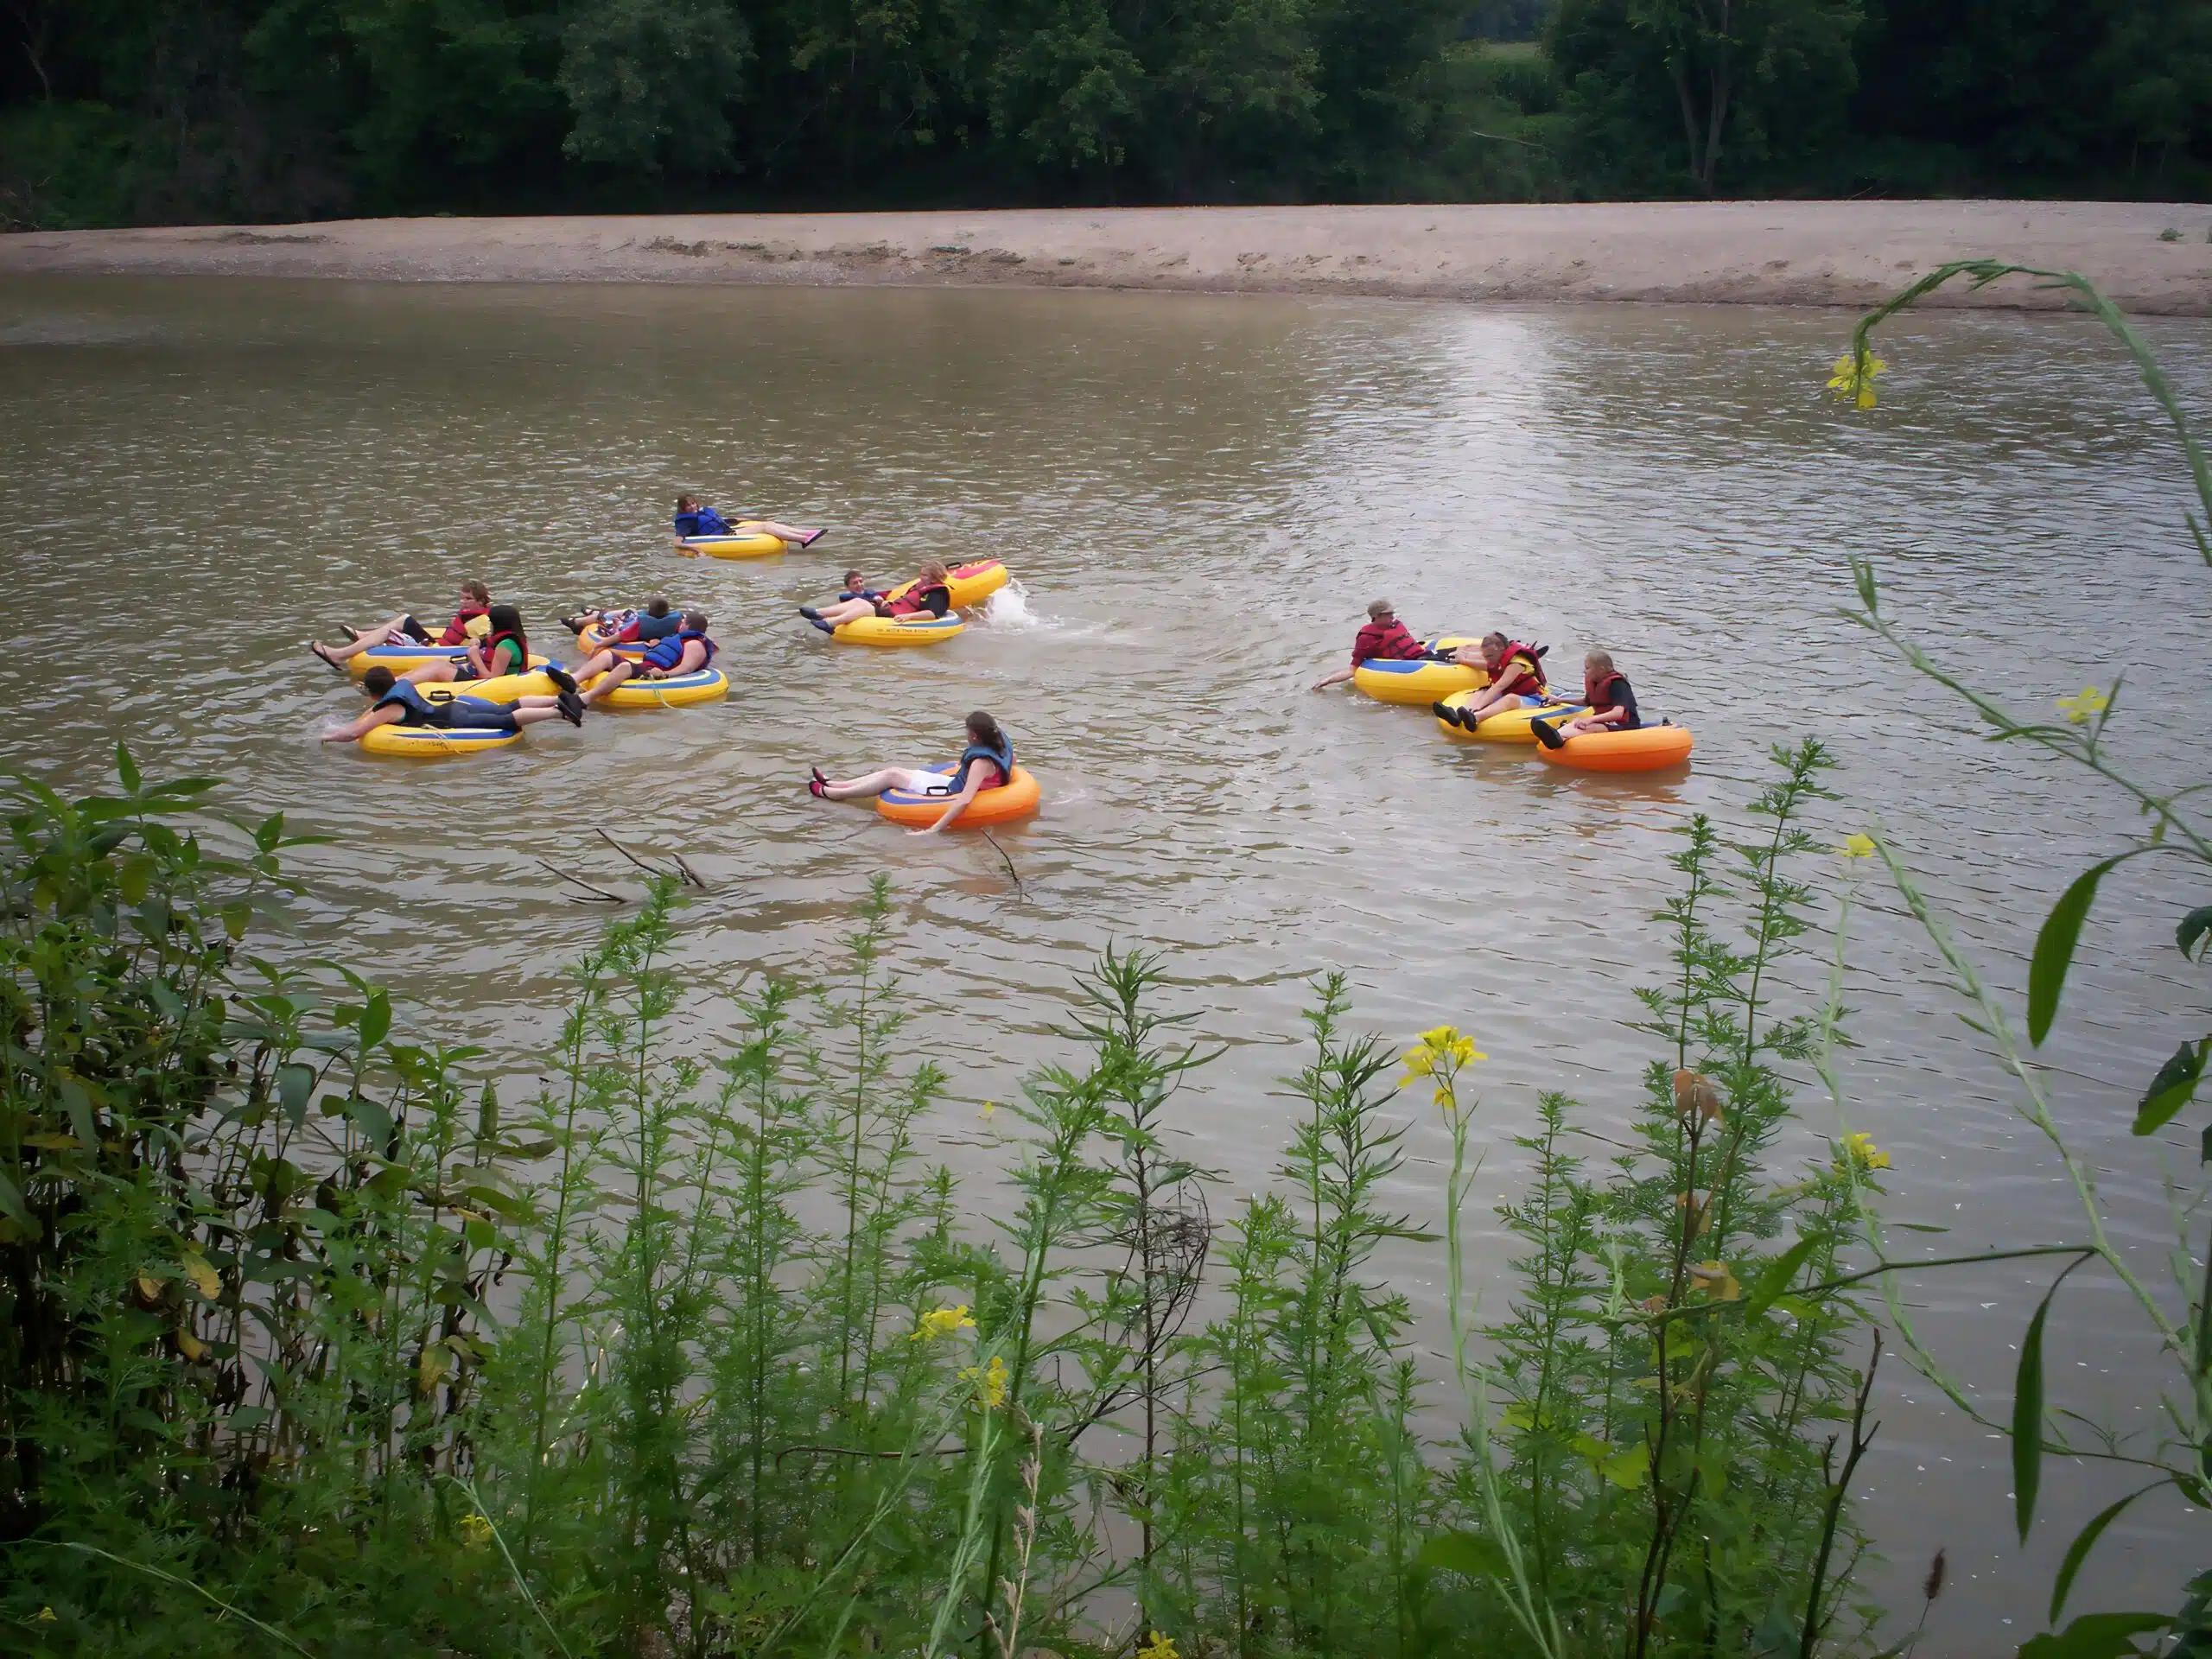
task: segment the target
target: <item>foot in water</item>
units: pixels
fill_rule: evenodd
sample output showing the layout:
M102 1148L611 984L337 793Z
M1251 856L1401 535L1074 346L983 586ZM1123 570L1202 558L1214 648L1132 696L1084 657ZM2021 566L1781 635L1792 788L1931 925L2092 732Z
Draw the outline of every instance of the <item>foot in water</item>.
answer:
M1541 720L1530 721L1530 730L1539 742L1547 748L1556 751L1564 748L1566 741L1554 727Z

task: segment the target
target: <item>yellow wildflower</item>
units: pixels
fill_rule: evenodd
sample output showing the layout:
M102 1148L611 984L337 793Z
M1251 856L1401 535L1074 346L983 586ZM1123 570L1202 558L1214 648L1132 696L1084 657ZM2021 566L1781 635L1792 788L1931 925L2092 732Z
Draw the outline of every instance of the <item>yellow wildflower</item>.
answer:
M980 1369L973 1366L963 1368L958 1374L959 1379L976 1384L979 1402L985 1409L995 1410L1003 1406L1007 1397L1009 1370L1002 1356L993 1355L987 1367Z
M976 1329L976 1324L970 1316L969 1305L943 1306L923 1314L916 1329L910 1336L910 1341L922 1341L953 1335L961 1331Z
M35 1621L42 1624L57 1622L58 1617L50 1605L42 1606L35 1617Z
M992 1117L997 1109L997 1103L994 1101L988 1101L983 1104L979 1116L987 1121Z
M2081 692L2072 697L2063 697L2056 700L2056 707L2064 714L2070 723L2080 724L2087 722L2109 707L2109 698L2094 686L2085 686Z
M458 1530L465 1545L471 1548L480 1548L491 1541L493 1535L493 1528L488 1520L480 1514L473 1512L461 1517L458 1524Z
M1887 369L1886 362L1870 352L1862 359L1854 352L1838 359L1827 388L1841 397L1850 400L1860 410L1872 409L1878 402L1873 385L1874 378Z
M1855 833L1847 838L1840 849L1846 858L1859 859L1872 856L1876 849L1876 843L1871 836L1862 833Z
M1416 1045L1404 1054L1405 1076L1399 1080L1402 1087L1418 1077L1443 1077L1434 1094L1440 1107L1452 1103L1449 1078L1464 1065L1489 1058L1476 1048L1471 1039L1448 1024L1421 1033Z
M1876 1146L1870 1134L1861 1132L1848 1135L1837 1160L1837 1167L1843 1167L1847 1160L1861 1171L1870 1172L1891 1167L1891 1157Z
M1179 1659L1175 1643L1172 1638L1156 1630L1149 1632L1149 1643L1137 1650L1135 1659Z

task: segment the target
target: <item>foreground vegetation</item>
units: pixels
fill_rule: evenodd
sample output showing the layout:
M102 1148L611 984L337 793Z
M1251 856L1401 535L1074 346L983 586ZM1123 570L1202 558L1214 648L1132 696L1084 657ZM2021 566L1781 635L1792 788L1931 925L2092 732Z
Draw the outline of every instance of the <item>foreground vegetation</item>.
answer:
M1066 1060L1027 1082L1000 1182L972 1189L919 1156L915 1125L946 1105L944 1074L907 1059L888 968L891 902L880 883L822 994L765 980L727 998L721 1049L671 1055L672 891L660 888L582 965L550 1089L524 1103L472 1076L474 1055L403 1035L386 995L351 976L276 967L246 954L256 918L283 890L281 820L224 855L192 784L145 785L74 802L19 785L4 872L10 1059L0 1164L7 1629L45 1653L216 1651L772 1654L921 1649L1289 1653L1757 1652L1848 1645L1858 1539L1835 1470L1861 1439L1852 1413L1868 1332L1833 1268L1876 1159L1864 1145L1781 1176L1765 1157L1789 1104L1775 1063L1802 1053L1816 1021L1774 1009L1767 975L1804 925L1798 817L1827 762L1814 744L1790 754L1741 847L1697 819L1676 858L1687 886L1668 912L1679 978L1646 998L1655 1051L1632 1148L1588 1166L1563 1097L1547 1096L1527 1138L1537 1179L1504 1218L1524 1249L1510 1313L1471 1332L1459 1242L1470 1180L1472 1043L1443 1027L1407 1052L1351 1031L1342 982L1319 981L1274 1188L1217 1217L1211 1181L1177 1152L1177 1103L1209 1058L1182 1041L1157 962L1109 954L1085 981ZM1408 1125L1387 1109L1401 1071L1458 1147L1440 1228L1384 1209ZM1373 1258L1408 1241L1446 1249L1460 1360L1438 1373Z
M655 207L1611 198L1705 194L2107 194L2186 200L2212 185L2212 14L2196 0L1202 0L1167 8L1122 0L936 0L891 6L735 0L16 0L0 19L0 227L292 219L398 212L635 211ZM1541 50L1497 51L1473 34L1541 37Z

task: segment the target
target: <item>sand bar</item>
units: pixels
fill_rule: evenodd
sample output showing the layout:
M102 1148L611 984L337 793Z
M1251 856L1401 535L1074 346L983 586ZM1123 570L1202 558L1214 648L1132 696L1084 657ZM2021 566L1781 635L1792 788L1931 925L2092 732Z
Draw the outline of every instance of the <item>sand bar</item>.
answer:
M1863 307L1946 259L1980 256L2088 273L2131 312L2212 315L2212 208L2202 205L1977 200L1331 207L359 219L302 225L38 232L0 236L0 272L224 275L366 280L1037 286L1387 296L1516 303L1574 302L1732 302ZM2018 307L2056 302L2019 281L1976 294L1953 289L1949 302Z

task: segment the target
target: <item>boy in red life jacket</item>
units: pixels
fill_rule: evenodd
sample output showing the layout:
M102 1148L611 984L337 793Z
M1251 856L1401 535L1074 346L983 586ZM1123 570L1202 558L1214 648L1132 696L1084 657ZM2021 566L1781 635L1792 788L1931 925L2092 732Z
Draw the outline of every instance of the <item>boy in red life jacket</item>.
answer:
M341 670L346 660L364 651L402 639L448 646L460 645L486 632L490 601L486 583L472 579L461 584L459 607L452 620L435 639L412 614L403 614L365 630L342 627L348 641L342 648L309 640L309 651L334 669Z
M1417 660L1431 655L1421 641L1414 638L1395 617L1393 606L1388 600L1377 600L1368 607L1369 621L1359 629L1351 649L1350 664L1317 681L1311 689L1317 692L1351 679L1360 664L1368 660Z
M1461 647L1453 658L1465 665L1480 667L1491 677L1489 685L1469 695L1467 702L1454 709L1439 702L1434 709L1439 717L1471 730L1480 719L1505 707L1541 701L1549 695L1538 650L1535 647L1509 639L1503 632L1493 632L1484 638L1477 648Z
M1626 677L1617 671L1609 652L1595 649L1586 656L1584 699L1590 706L1591 713L1555 725L1540 721L1529 722L1532 733L1547 748L1560 749L1569 737L1592 732L1637 730L1643 725L1635 694Z

